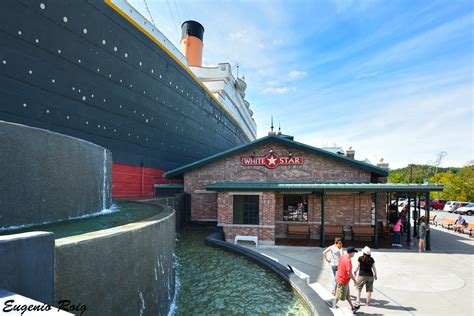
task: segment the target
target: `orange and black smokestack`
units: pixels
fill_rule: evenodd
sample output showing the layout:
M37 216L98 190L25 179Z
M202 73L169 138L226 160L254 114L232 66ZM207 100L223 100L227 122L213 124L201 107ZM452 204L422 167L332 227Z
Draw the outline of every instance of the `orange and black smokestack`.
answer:
M185 21L181 27L182 31L181 46L181 51L185 56L188 62L188 66L196 66L200 67L202 64L202 57L203 39L204 27L199 23L195 21Z

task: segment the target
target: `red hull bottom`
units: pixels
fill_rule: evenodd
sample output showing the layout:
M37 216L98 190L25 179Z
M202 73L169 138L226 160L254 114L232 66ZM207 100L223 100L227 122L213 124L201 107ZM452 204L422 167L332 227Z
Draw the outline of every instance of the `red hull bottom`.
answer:
M145 196L150 196L154 195L154 184L164 184L171 182L162 176L167 171L160 169L143 167L131 165L113 163L112 168L112 198L122 197ZM173 183L182 183L182 181L170 181Z

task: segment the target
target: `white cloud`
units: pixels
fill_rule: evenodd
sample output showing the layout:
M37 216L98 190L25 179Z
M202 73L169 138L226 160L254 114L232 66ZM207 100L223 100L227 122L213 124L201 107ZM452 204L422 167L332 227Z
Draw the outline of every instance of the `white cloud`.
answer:
M358 79L362 78L369 77L377 76L378 74L378 72L374 72L370 73L364 73L356 76L355 78Z
M288 87L284 86L286 87L270 87L263 90L263 93L266 94L276 94L280 95L285 94L296 91L296 88L292 87Z
M230 38L234 40L241 39L244 37L244 34L240 32L234 32L236 33L231 33L229 34Z
M307 74L306 72L294 70L292 72L291 70L288 74L289 79L294 80L302 78L306 76Z

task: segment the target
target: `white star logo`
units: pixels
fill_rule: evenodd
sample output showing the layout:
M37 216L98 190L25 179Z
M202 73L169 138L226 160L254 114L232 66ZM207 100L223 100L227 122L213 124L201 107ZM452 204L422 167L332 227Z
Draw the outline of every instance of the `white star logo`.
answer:
M276 158L273 157L275 156L270 156L272 157L268 158L268 164L271 165L275 165L276 163Z

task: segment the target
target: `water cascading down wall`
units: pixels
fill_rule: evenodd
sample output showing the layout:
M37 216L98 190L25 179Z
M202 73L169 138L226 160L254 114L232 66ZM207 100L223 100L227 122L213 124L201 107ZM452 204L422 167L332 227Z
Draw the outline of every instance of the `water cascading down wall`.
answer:
M147 314L160 315L167 314L175 289L174 278L173 255L175 245L175 211L168 207L158 215L138 222L55 240L52 233L30 233L2 236L1 230L10 227L52 222L96 213L111 206L111 177L112 155L110 151L89 142L41 129L0 121L0 267L0 288L50 304L57 305L60 300L69 300L73 304L86 304L88 315L132 315Z
M110 151L86 141L41 129L0 121L0 228L52 222L94 213L111 206L111 170L112 157Z

